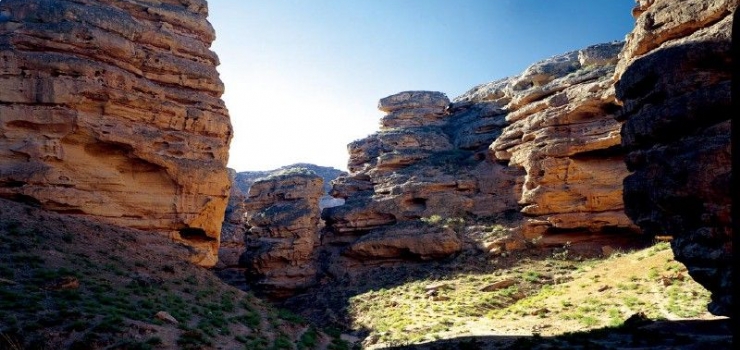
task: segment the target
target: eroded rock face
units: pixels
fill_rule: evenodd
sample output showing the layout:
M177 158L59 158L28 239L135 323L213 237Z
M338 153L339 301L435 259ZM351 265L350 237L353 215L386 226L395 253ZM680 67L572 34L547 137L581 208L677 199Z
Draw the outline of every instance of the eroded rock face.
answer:
M244 289L248 289L244 276L247 266L243 265L242 257L247 251L247 242L246 238L250 227L247 222L247 206L251 200L248 195L250 188L254 182L263 178L283 173L292 169L302 168L312 171L323 178L322 196L319 201L319 211L314 212L317 221L322 208L344 204L344 200L327 195L331 188L329 182L335 178L346 173L338 169L306 163L298 163L272 170L264 171L249 171L237 172L232 169L228 169L232 185L221 233L221 241L219 251L219 260L215 268L216 273L224 280L237 287ZM306 192L301 188L297 188L296 197ZM294 203L303 204L299 201Z
M46 209L90 216L121 226L166 232L199 251L196 263L208 266L216 263L220 229L229 190L226 164L232 131L227 111L221 98L223 87L215 68L219 61L209 47L215 37L213 29L207 21L207 6L204 0L163 1L103 0L5 0L0 3L0 196L36 203Z
M350 157L348 164L350 173L333 181L332 195L346 200L344 205L325 209L322 214L327 226L322 241L325 250L338 254L329 260L330 269L380 263L384 261L416 261L443 258L459 252L464 245L460 233L444 225L429 225L422 220L434 217L444 220L459 219L471 224L482 220L489 223L506 216L517 216L516 194L521 187L520 171L491 161L486 157L486 148L500 133L505 124L503 112L488 102L451 106L448 98L442 93L426 91L406 91L380 100L379 109L388 113L381 121L381 131L348 145Z
M730 129L732 116L731 99L731 68L733 63L730 55L732 16L737 7L737 1L681 1L640 1L634 12L637 25L628 38L617 70L616 95L624 107L617 119L625 121L622 130L622 145L629 152L625 162L632 173L624 180L625 209L630 218L649 235L673 235L672 245L677 259L685 264L693 278L713 293L709 311L717 315L732 316L732 242L730 177L731 173Z
M316 274L314 250L320 244L319 229L319 200L324 195L322 178L311 171L299 168L271 175L265 178L256 180L249 189L248 198L244 203L249 230L246 234L246 251L241 257L240 265L246 266L248 279L261 290L274 297L286 297L298 289L310 286L313 282Z
M567 242L604 241L597 235L606 232L635 232L638 228L623 214L622 181L627 174L620 142L620 123L614 120L614 113L617 109L611 78L622 43L607 43L593 46L561 55L536 63L517 76L478 86L455 100L456 104L486 101L505 111L506 126L489 148L497 161L507 161L509 166L523 169L526 173L522 190L519 196L519 204L523 205L522 212L527 218L522 231L525 240L542 239L541 243L560 244Z

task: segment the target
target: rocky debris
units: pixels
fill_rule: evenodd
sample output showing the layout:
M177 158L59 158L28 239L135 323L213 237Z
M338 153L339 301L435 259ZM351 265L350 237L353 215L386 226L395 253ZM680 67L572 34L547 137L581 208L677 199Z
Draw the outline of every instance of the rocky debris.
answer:
M179 324L179 321L166 311L160 311L156 313L154 317L159 320L172 324Z
M196 250L192 261L206 267L216 263L221 225L229 191L226 163L232 131L227 111L220 97L224 89L217 72L218 58L209 48L216 35L207 20L207 6L204 0L167 1L5 0L0 3L0 171L0 197L34 203L46 209L89 216L117 225L166 233Z
M325 209L322 214L326 227L322 240L324 250L338 250L337 256L356 260L337 263L344 266L355 266L377 262L417 261L443 258L459 252L463 247L461 233L442 222L435 226L422 223L423 219L433 217L448 220L491 220L516 213L516 194L522 182L518 178L521 172L490 161L486 155L486 148L500 133L505 124L501 110L489 103L475 103L453 106L443 93L429 91L408 91L380 99L379 108L388 113L383 119L380 131L348 145L350 173L333 181L332 196L345 199L345 205Z
M45 289L54 291L67 290L74 290L79 288L80 284L79 279L73 276L63 276L52 281L48 283L45 287Z
M462 105L474 102L487 102L500 109L506 126L490 147L494 159L522 169L526 172L518 203L524 206L521 211L527 218L522 230L523 239L530 240L549 237L539 243L557 246L574 239L573 234L580 233L585 239L603 231L633 233L638 229L623 212L622 181L627 174L620 145L620 123L614 120L614 114L619 108L615 101L611 77L623 42L596 45L550 58L532 65L520 75L478 86L455 100L454 104ZM575 238L587 244L588 240ZM567 241L563 233L569 233Z
M625 210L628 216L648 234L654 236L674 236L671 243L677 260L687 265L690 276L713 293L709 311L717 315L732 316L732 240L730 183L731 173L730 129L733 110L731 106L731 41L732 13L737 9L737 1L727 0L673 2L665 0L641 1L635 12L637 25L629 36L617 69L616 96L624 106L617 119L625 122L622 131L622 147L627 151L626 164L631 173L624 181Z
M491 292L507 288L516 284L517 283L515 280L511 279L505 279L488 285L480 289L481 292Z
M323 179L311 171L301 168L294 168L254 181L249 190L248 199L245 203L247 223L249 228L245 238L246 250L240 257L240 265L245 266L248 278L257 288L273 297L285 297L299 289L312 285L316 272L314 250L319 244L319 200L323 193Z

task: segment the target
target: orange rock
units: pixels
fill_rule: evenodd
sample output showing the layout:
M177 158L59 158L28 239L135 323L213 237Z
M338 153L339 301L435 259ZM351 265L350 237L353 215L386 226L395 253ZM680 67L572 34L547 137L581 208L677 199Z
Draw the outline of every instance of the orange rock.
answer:
M199 251L192 261L205 266L216 264L221 224L230 186L225 168L232 131L228 114L222 99L223 87L216 70L218 59L209 47L215 36L208 21L205 1L195 1L185 5L123 0L115 6L99 1L56 1L52 7L38 0L0 2L0 12L7 16L0 24L0 34L4 39L0 49L0 183L0 197L34 202L47 209L90 216L116 225L163 232Z

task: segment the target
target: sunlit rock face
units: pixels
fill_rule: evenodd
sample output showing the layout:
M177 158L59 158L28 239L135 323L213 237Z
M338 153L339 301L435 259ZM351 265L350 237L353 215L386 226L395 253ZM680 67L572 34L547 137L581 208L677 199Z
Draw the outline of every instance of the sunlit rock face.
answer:
M463 220L469 225L515 219L518 215L516 194L521 187L521 171L491 161L487 154L487 147L500 133L505 124L503 112L490 103L484 102L453 106L445 94L429 91L406 91L380 99L379 109L387 113L381 120L381 131L348 145L350 173L333 181L332 195L346 200L344 205L325 209L321 215L327 222L322 241L329 257L326 265L337 274L359 267L404 261L421 261L448 257L461 251L465 245L461 230L456 230L444 223L448 220ZM429 224L428 218L439 218L438 224Z
M35 203L46 209L94 217L117 225L164 232L198 251L194 263L209 266L216 263L220 230L230 186L226 166L232 130L227 111L220 97L224 89L216 70L218 59L209 47L216 35L207 20L207 6L204 0L151 1L131 0L3 0L0 4L0 196Z
M631 174L624 181L625 209L630 218L649 235L673 235L672 246L677 259L686 265L692 277L713 293L709 311L718 315L732 316L732 289L731 162L731 84L733 63L730 51L733 14L737 7L737 1L698 0L682 1L639 1L633 13L636 19L635 29L629 35L616 72L616 95L624 108L617 117L625 123L622 129L622 145L629 152L626 161Z
M494 159L525 171L524 184L518 195L521 212L527 217L521 231L526 240L538 240L541 244L585 243L604 244L610 240L622 240L639 230L623 212L622 181L628 172L624 163L624 154L620 145L620 123L614 120L614 114L619 108L615 101L611 78L623 43L617 42L597 45L544 60L529 67L520 75L478 86L456 99L455 104L486 101L505 112L505 129L489 147ZM622 237L615 235L605 238L605 233L623 233Z

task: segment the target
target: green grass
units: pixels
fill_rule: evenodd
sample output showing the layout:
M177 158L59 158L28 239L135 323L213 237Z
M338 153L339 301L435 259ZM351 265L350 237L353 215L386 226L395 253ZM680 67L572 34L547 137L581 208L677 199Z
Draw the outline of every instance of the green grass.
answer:
M497 325L529 318L539 319L542 324L565 322L573 329L596 329L600 327L620 327L633 313L642 312L655 319L665 319L667 311L678 317L694 317L705 313L709 293L688 278L682 280L677 278L672 286L665 287L660 276L680 273L686 269L672 259L658 259L659 266L649 269L638 268L634 273L615 279L600 265L610 263L620 266L626 261L654 262L654 255L667 253L666 244L660 244L642 251L619 253L603 260L568 260L563 254L536 261L519 260L520 265L508 269L479 273L460 273L442 277L414 280L392 287L375 289L350 298L350 316L354 321L353 327L357 329L370 329L373 344L397 345L412 344L446 338L464 332L469 322L484 324L492 322ZM505 279L513 279L516 284L491 292L481 292L482 287ZM429 285L445 285L430 296L426 293ZM572 275L556 284L552 275ZM572 293L581 293L580 297L571 300ZM441 218L430 218L436 222L442 222ZM581 274L589 274L579 280Z

